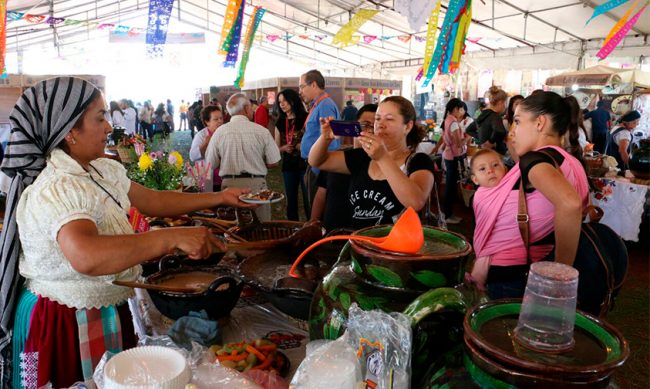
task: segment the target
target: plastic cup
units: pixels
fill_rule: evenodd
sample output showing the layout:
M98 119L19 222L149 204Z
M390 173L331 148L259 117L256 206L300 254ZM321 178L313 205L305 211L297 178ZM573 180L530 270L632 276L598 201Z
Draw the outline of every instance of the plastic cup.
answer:
M571 349L574 344L573 336L576 310L578 277L579 273L576 269L570 266L554 262L539 262L531 265L517 326L514 331L515 339L525 347L538 351L556 353L563 352Z

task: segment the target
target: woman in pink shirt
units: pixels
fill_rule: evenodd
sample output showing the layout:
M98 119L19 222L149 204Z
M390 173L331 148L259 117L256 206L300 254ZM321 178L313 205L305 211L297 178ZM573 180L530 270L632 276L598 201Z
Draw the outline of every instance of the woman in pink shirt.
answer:
M463 102L457 98L452 98L447 104L445 110L442 127L443 128L442 139L444 145L444 149L442 154L445 166L445 189L443 203L443 210L447 224L458 224L463 219L452 215L453 211L453 204L456 202L458 186L456 185L459 179L459 169L463 169L466 150L464 139L464 133L460 125L459 121L465 117L465 110Z
M476 257L489 257L489 269L487 279L487 286L489 298L522 297L525 288L528 266L528 251L532 261L553 260L572 266L576 254L583 208L588 205L588 185L585 171L581 162L580 147L572 148L576 155L571 154L562 148L562 138L568 131L572 146L578 143L578 132L577 115L573 115L567 100L552 92L542 92L525 98L515 111L514 121L513 148L520 159L495 188L479 188L475 194L474 203L476 222L474 245ZM516 218L518 211L518 193L520 182L524 185L529 218L530 244L527 252L520 234Z

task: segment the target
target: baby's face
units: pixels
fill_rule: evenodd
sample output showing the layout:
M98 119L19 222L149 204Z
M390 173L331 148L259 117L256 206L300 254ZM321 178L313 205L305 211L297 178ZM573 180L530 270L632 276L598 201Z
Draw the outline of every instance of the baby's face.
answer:
M495 187L499 183L506 173L506 169L500 156L495 153L489 153L478 156L473 162L473 165L471 178L474 183L482 187L490 188Z

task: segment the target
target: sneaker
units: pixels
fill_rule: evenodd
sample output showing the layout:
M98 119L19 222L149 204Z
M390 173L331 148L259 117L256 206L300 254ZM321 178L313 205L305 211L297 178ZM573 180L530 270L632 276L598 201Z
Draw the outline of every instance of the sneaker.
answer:
M457 224L461 222L462 220L463 219L457 216L452 216L448 218L446 218L446 223L449 224Z

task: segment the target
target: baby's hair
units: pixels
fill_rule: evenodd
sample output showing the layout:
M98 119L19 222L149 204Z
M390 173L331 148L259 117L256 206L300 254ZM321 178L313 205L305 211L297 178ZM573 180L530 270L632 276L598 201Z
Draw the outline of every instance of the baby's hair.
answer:
M473 176L474 172L474 169L475 161L478 157L489 154L495 154L501 161L501 154L500 154L494 150L490 149L484 149L486 148L482 149L481 149L474 154L471 159L470 164L470 171Z

